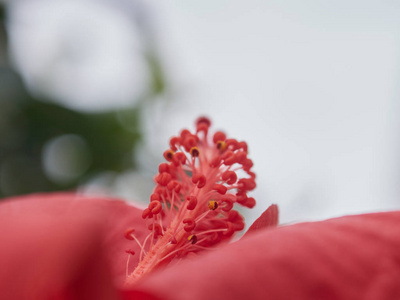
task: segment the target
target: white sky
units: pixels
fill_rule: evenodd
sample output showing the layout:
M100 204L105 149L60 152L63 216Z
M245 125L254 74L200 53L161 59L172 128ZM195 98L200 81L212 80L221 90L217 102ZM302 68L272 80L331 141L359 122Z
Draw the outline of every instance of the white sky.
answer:
M153 156L161 157L161 152L168 144L168 138L184 126L190 126L196 117L203 114L210 116L217 128L226 130L228 134L248 142L258 178L258 188L253 194L258 201L257 210L250 215L252 219L273 202L281 207L281 221L286 222L319 219L345 214L400 208L399 190L400 170L400 107L399 103L400 3L396 1L227 1L152 0L147 3L156 34L155 39L163 59L171 86L167 99L161 99L160 105L148 107L146 111L147 121L147 168L154 169ZM87 110L95 103L103 107L128 103L132 97L141 93L148 77L140 57L141 49L135 29L118 10L102 26L94 15L105 8L84 10L85 3L80 11L81 18L91 13L91 31L80 35L86 55L92 58L84 73L86 79L79 87L88 94L87 103L68 90L77 82L65 79L69 73L56 83L52 80L49 89L53 95L63 93L63 101L74 101ZM39 55L43 46L47 49L58 41L52 41L48 28L50 22L43 11L44 0L31 2L39 6L28 11L33 15L43 13L38 17L31 16L29 27L14 27L14 51L16 62L25 72L28 81L36 82L30 74L47 74L40 66L57 66L44 55ZM26 13L26 7L15 5L11 20L20 20ZM80 66L67 64L69 72L83 72ZM92 57L93 45L106 49ZM120 95L121 102L109 101L117 90ZM96 38L96 28L101 28L101 38ZM37 37L48 37L44 45ZM95 40L88 43L87 36Z

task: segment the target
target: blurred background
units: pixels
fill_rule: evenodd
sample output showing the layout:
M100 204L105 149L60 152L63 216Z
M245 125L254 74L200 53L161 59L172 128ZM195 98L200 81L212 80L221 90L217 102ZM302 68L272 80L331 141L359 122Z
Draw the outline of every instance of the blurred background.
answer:
M41 191L76 190L83 193L113 195L137 202L146 203L153 187L152 177L156 172L169 138L184 127L193 128L193 122L200 114L212 118L214 128L226 131L229 136L248 142L259 186L252 195L259 201L253 211L243 211L250 223L273 202L279 204L282 223L324 219L347 214L400 209L400 2L392 0L285 1L187 0L12 0L2 1L0 17L0 198Z

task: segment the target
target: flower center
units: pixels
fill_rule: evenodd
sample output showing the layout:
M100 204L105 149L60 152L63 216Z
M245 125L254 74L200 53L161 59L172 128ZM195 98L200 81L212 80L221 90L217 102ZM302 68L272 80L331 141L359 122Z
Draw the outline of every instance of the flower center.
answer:
M196 121L196 134L184 129L179 136L172 137L170 141L170 149L164 152L164 157L169 162L160 164L158 173L155 178L156 186L150 198L150 203L141 216L146 220L150 231L142 244L137 240L132 229L126 230L126 237L137 242L141 248L139 263L135 270L127 276L126 284L132 283L153 270L169 263L172 259L185 257L190 253L194 254L224 241L228 241L236 231L241 231L244 227L243 217L233 208L236 203L251 208L255 206L255 199L247 196L247 192L255 188L255 175L251 170L253 163L247 156L247 144L233 139L227 139L223 132L216 132L211 139L208 132L211 122L206 118L202 117ZM133 251L127 251L130 255L134 255Z

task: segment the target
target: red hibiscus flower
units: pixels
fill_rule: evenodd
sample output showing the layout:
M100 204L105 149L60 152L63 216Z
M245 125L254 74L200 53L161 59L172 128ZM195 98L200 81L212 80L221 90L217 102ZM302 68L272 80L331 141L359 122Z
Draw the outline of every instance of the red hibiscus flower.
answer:
M221 132L214 135L211 143L205 142L210 122L202 118L197 124L197 131L194 135L187 131L171 140L171 148L164 155L171 162L162 165L156 179L157 184L148 207L143 211L118 200L83 197L71 194L33 195L4 200L0 205L0 299L372 299L400 299L400 212L392 212L343 217L325 221L277 227L277 208L273 205L255 222L241 239L233 243L227 242L233 234L243 228L243 219L233 208L237 204L249 207L254 206L254 199L248 197L247 192L253 189L255 175L251 171L252 162L247 158L247 145L228 139Z

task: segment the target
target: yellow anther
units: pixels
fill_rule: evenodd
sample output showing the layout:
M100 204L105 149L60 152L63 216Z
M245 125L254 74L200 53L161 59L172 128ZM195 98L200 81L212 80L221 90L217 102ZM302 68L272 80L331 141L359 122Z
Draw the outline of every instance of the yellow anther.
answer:
M169 149L165 151L163 155L166 160L168 161L172 161L173 157L175 153L173 150Z
M218 141L216 144L217 149L218 149L222 152L226 150L227 146L226 142L222 141Z
M192 147L190 150L190 154L194 157L195 157L199 156L200 152L198 148L199 147Z
M191 235L188 237L188 241L189 241L193 244L195 244L197 241L197 236L195 235Z
M218 204L217 201L213 200L212 200L208 202L208 206L209 210L214 210L218 208Z

